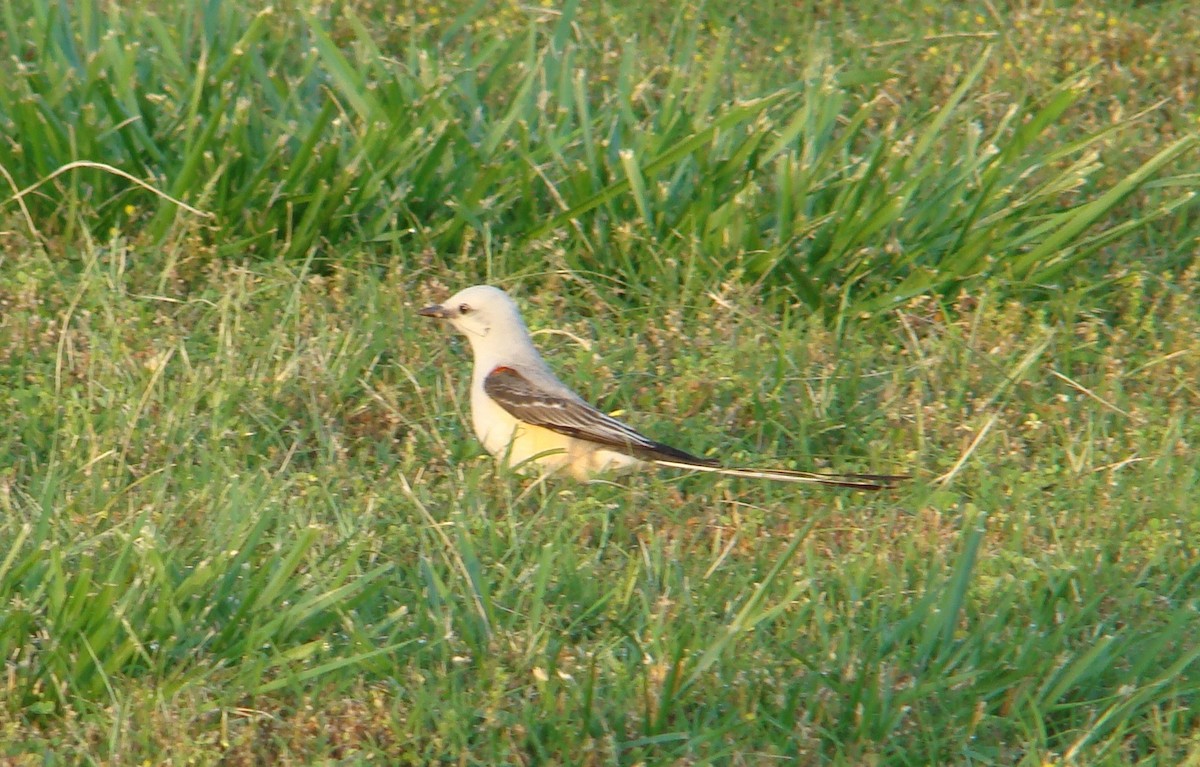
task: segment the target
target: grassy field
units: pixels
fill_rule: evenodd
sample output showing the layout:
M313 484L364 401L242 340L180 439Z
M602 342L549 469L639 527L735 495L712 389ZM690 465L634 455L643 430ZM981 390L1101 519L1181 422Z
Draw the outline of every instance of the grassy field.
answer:
M1200 765L1200 205L1199 9L1191 2L847 4L824 10L791 3L402 4L14 2L0 8L0 413L0 764L423 764ZM552 364L586 396L662 441L736 463L914 474L904 488L872 494L658 472L584 485L501 472L469 433L466 348L413 311L477 281L511 290Z

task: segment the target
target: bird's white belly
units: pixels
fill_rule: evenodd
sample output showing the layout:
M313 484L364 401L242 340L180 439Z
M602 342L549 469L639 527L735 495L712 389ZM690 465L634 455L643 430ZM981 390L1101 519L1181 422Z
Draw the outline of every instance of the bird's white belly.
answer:
M472 419L475 433L488 452L513 467L535 458L537 463L547 470L557 469L568 461L569 437L546 429L522 423L488 397L472 393Z

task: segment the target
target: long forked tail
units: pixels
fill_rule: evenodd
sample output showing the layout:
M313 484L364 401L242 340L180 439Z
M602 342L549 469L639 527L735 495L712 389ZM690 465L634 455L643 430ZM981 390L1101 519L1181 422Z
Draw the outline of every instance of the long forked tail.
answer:
M731 476L851 488L863 490L879 490L893 488L903 481L911 478L907 475L860 474L858 473L832 474L783 469L764 469L724 467L702 459L695 463L677 460L655 458L651 461L658 466L713 473Z

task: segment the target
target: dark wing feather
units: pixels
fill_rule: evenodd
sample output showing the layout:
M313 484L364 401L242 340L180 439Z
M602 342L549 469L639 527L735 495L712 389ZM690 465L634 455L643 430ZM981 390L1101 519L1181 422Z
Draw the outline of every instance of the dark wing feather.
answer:
M715 461L698 457L655 441L578 399L546 392L533 384L519 372L511 368L502 366L495 369L485 378L483 388L490 397L519 421L535 425L576 438L596 443L645 460L668 458L701 466L716 466Z

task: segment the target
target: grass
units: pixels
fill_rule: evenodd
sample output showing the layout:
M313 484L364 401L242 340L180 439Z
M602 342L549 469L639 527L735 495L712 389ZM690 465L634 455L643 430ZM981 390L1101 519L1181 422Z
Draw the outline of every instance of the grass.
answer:
M944 100L899 111L890 91L906 74L889 57L852 66L815 47L790 68L751 80L727 63L736 50L731 33L712 30L685 7L672 21L662 49L627 46L619 56L579 31L574 4L516 30L491 31L483 41L466 32L478 15L458 18L437 36L415 34L381 49L377 33L351 8L331 23L317 15L183 4L185 22L174 31L148 8L86 4L72 15L53 5L4 19L18 72L0 96L8 136L38 136L39 141L0 142L0 159L20 197L29 228L73 229L85 214L93 231L135 226L156 242L199 230L220 257L332 258L331 251L366 246L378 258L408 260L425 253L466 254L498 247L523 263L543 251L574 271L620 271L626 281L649 287L670 267L663 253L696 251L700 278L729 273L831 318L840 311L878 311L932 291L947 296L990 276L1056 288L1072 270L1102 263L1113 240L1149 229L1179 235L1191 225L1193 177L1178 166L1196 148L1194 125L1157 136L1152 151L1122 152L1119 161L1100 161L1139 139L1165 108L1141 96L1103 121L1078 119L1075 132L1064 136L1063 119L1108 80L1084 68L1039 88L1006 93L993 80L1012 56L986 40L970 53L976 63L943 75ZM204 209L201 217L109 170L114 165ZM1175 265L1186 258L1170 251L1161 258Z
M1048 8L815 10L712 2L666 14L657 6L438 5L257 13L239 4L181 4L177 15L138 5L6 5L2 36L16 75L0 84L0 163L14 193L0 211L0 506L0 758L15 763L416 763L1187 764L1199 759L1196 516L1200 331L1194 87L1195 12L1188 3ZM412 310L482 279L514 290L553 365L584 394L672 445L736 462L916 473L912 485L880 495L662 473L593 485L536 482L499 471L468 433L464 349Z

